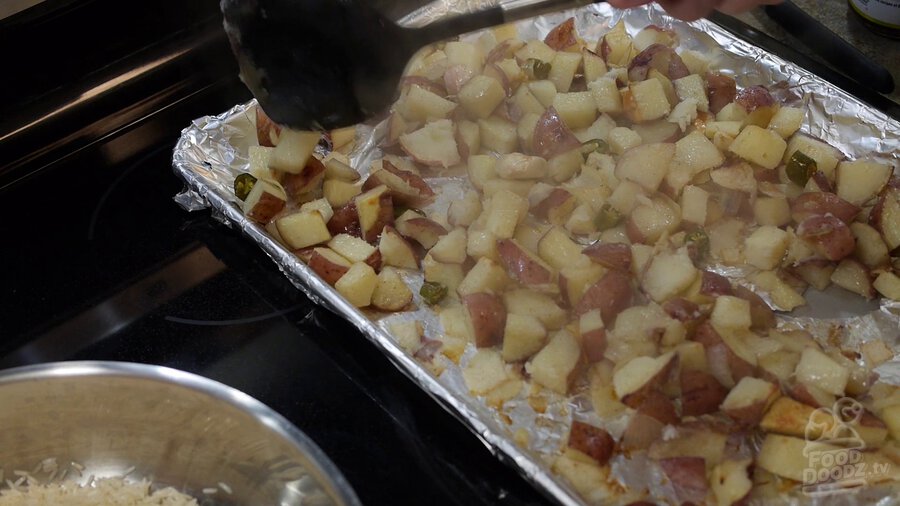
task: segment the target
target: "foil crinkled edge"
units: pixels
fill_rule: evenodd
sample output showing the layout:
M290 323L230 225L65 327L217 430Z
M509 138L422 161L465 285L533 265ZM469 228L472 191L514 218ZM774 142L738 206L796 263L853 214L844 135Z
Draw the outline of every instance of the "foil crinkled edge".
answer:
M351 322L390 359L393 364L475 433L493 454L510 463L549 497L565 505L588 504L566 483L550 471L551 458L561 442L560 426L567 428L573 418L598 423L584 391L570 398L553 396L545 413L537 414L520 395L502 408L509 424L500 419L500 414L469 393L461 376L462 367L475 351L470 346L457 366L443 356L438 367L427 367L405 352L387 330L395 322L415 320L424 322L426 336L436 336L441 330L436 314L415 298L420 309L373 320L373 315L353 307L259 226L244 217L230 187L235 175L246 170L248 147L255 143L255 102L235 106L224 113L198 119L183 131L172 156L175 173L186 182L186 189L174 198L187 211L211 208L214 219L241 231L260 246L290 281L308 297ZM894 165L900 157L900 123L801 68L733 36L721 27L705 20L689 23L675 21L655 6L617 12L605 4L595 4L582 9L558 13L518 23L521 38L540 38L565 18L575 16L579 33L585 40L596 40L621 19L632 34L649 23L669 27L679 35L682 47L709 55L715 67L731 74L740 86L780 83L779 89L808 107L803 132L825 140L853 158L864 155ZM654 468L639 460L616 459L611 472L623 483L650 488L661 498L673 496ZM900 347L900 305L887 301L875 310L857 317L866 325L850 325L856 329L875 329L895 351ZM497 4L493 1L449 0L430 4L400 21L403 25L418 26L452 13L469 12ZM383 124L357 126L357 146L350 159L365 174L370 163L382 155L376 145L386 132ZM879 367L877 371L885 380L900 385L900 358ZM459 177L443 177L428 180L455 195L467 183ZM522 448L512 437L512 430L525 426L537 437L529 449ZM873 490L846 504L863 503L896 504L897 499L873 496ZM800 316L792 320L799 325L827 325L835 322ZM612 433L621 432L623 420L601 421ZM855 345L864 341L867 333L858 330L847 338ZM407 274L406 279L414 289L421 283L421 275ZM590 501L622 500L626 497L601 496ZM450 198L446 196L429 207L446 206ZM803 498L785 497L785 503L800 503ZM540 417L545 425L539 427L533 422ZM806 500L802 503L820 503L825 501Z

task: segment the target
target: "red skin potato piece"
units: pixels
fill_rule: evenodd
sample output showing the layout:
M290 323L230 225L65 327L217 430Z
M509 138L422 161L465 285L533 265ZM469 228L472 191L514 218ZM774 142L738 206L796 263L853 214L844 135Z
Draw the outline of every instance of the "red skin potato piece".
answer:
M650 69L655 69L667 77L672 80L681 78L686 76L690 73L680 56L671 48L665 45L656 43L649 46L634 57L628 67L628 76L631 81L642 81L646 79Z
M441 97L447 97L448 93L446 88L443 84L433 81L421 76L404 76L401 80L401 87L406 87L414 85L418 86L425 90L433 93Z
M322 162L314 156L310 156L304 169L299 174L292 174L288 173L284 174L281 182L289 199L295 199L301 195L314 190L317 185L321 183L326 168Z
M562 51L577 44L577 34L575 30L574 17L570 17L552 29L544 39L544 43L556 51Z
M706 78L706 85L710 111L715 114L719 112L723 107L734 100L737 93L735 80L730 77L718 74L711 73L707 73Z
M691 370L682 370L680 379L681 383L682 416L697 416L716 412L728 393L727 389L723 386L711 375L703 371Z
M622 435L621 442L622 449L627 450L640 450L648 448L661 437L665 425L655 418L641 413L635 413L631 418Z
M581 337L582 343L582 348L585 356L589 363L595 363L603 360L607 344L606 329L595 329L584 333Z
M554 188L549 194L549 195L532 208L532 212L538 219L547 220L553 210L563 205L569 200L576 198L568 191L561 188Z
M255 206L247 213L247 217L259 223L267 223L285 208L286 202L280 198L267 192L263 192Z
M666 425L677 425L680 419L677 414L674 403L667 397L658 391L652 391L645 397L643 401L637 408L637 412L654 418Z
M797 227L797 235L810 244L816 252L828 260L837 261L853 253L856 245L855 237L847 225L837 217L832 214L825 215L813 215L803 220Z
M332 286L349 270L349 267L345 267L333 264L323 256L317 252L313 252L309 260L308 265L310 269L317 273L325 282Z
M667 315L683 323L693 321L699 319L702 315L700 308L697 304L681 297L667 300L662 306Z
M611 269L615 269L627 272L630 270L632 259L631 248L629 245L620 243L603 243L597 242L585 248L582 253L589 257L592 261Z
M574 311L579 316L593 309L600 309L602 320L608 325L612 325L617 315L622 311L633 305L634 295L629 276L616 270L610 270L596 283L589 288L578 302Z
M276 145L275 141L281 133L281 126L277 124L269 118L267 114L263 111L261 107L257 107L256 112L256 123L257 139L260 146L273 147Z
M352 201L347 204L334 210L334 214L327 224L327 228L332 235L336 235L344 233L357 237L362 238L362 235L355 203Z
M548 284L552 282L552 273L542 265L531 258L527 252L523 250L514 242L508 239L499 239L497 243L498 254L508 274L520 282L525 285L537 285Z
M588 455L596 461L601 466L606 465L611 457L615 447L615 442L608 432L600 428L578 421L573 421L571 427L568 442L568 446Z
M735 96L734 101L745 109L749 113L761 107L770 107L774 105L776 101L769 91L765 87L757 85L748 87L741 90Z
M756 330L766 330L775 327L777 323L775 314L764 300L751 290L743 286L739 285L735 287L735 296L746 300L750 303L751 313L751 329Z
M700 293L711 297L715 297L723 295L733 295L733 290L729 280L723 276L709 271L703 271L702 273Z
M660 399L655 399L656 395L660 394L659 390L662 385L670 381L670 377L673 371L677 369L678 362L679 362L677 354L655 375L647 381L647 383L637 390L626 395L621 400L622 403L635 409L639 409L643 405L650 399L651 404L646 407L647 412L643 413L654 418L665 416L665 407Z
M672 457L659 460L659 464L675 489L676 495L683 503L704 504L709 487L706 475L706 466L705 459L701 457Z
M495 295L487 293L475 293L464 296L462 301L471 319L475 333L475 342L477 347L490 347L501 343L503 338L507 314L505 306L501 298Z
M830 213L845 223L850 223L858 215L861 210L860 208L842 199L833 193L824 192L810 192L802 194L794 199L791 205L792 218L799 223L812 216L817 215L825 215Z
M560 117L557 111L551 105L543 114L539 119L536 125L533 136L532 144L535 154L547 159L551 158L557 154L563 153L582 145L572 132L565 124Z

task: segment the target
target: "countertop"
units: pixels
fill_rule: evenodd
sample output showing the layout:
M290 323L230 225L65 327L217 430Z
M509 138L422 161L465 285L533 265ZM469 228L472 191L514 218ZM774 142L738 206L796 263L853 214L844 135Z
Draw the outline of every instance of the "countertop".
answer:
M871 32L849 6L846 0L794 0L795 4L845 40L853 45L871 59L887 68L893 76L896 84L895 91L885 96L900 104L900 40L887 38ZM802 43L788 33L768 17L763 8L758 8L735 17L742 21L824 64L823 59L814 53Z

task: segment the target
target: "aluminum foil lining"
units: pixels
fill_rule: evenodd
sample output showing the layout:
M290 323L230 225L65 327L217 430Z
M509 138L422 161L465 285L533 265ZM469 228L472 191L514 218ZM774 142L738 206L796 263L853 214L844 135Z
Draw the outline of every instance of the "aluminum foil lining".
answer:
M497 410L468 392L461 372L475 351L471 343L457 364L438 353L432 362L420 361L403 349L389 331L393 323L414 320L423 322L427 340L440 340L443 331L436 314L418 298L421 275L405 275L415 294L416 311L387 315L358 310L258 226L244 217L231 188L236 175L247 170L249 146L255 144L255 101L236 106L220 115L200 118L183 131L174 151L173 163L176 174L184 180L188 188L174 199L188 211L210 208L215 219L240 230L266 252L290 281L311 299L350 321L394 363L400 370L473 431L492 453L510 464L549 497L564 505L626 503L639 498L612 486L589 497L582 497L551 471L551 463L558 454L572 419L598 424L617 437L623 430L628 417L601 420L593 411L586 385L576 386L574 396L564 397L543 391L536 394L526 386ZM671 28L680 36L680 48L703 52L712 63L711 68L733 76L740 87L761 84L774 87L780 99L804 104L807 114L802 131L832 144L851 158L869 158L896 165L900 154L900 123L805 70L738 39L706 19L690 23L673 20L655 5L617 12L605 3L517 23L521 39L542 38L549 30L570 16L575 16L578 33L586 40L597 40L621 19L632 35L650 23ZM888 301L870 304L837 288L818 297L808 295L808 307L782 319L781 325L800 325L823 337L838 330L846 347L853 348L868 340L878 338L900 351L900 304ZM611 463L611 477L632 491L647 489L660 500L676 501L671 487L653 463L640 455L626 459L618 455ZM476 11L497 2L474 0L450 0L434 2L399 21L406 26L419 26L449 14ZM358 125L356 147L350 158L357 169L365 175L372 161L383 156L377 145L385 134L385 124ZM469 186L465 178L453 173L427 178L440 196L425 211L442 211ZM839 497L844 504L900 504L896 491L871 488L862 493ZM881 379L900 386L900 357L877 368ZM834 496L818 499L785 495L784 504L834 503Z

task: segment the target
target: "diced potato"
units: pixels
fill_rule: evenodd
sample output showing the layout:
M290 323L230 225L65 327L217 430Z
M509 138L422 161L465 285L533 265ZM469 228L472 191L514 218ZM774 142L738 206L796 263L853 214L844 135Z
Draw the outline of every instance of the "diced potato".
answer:
M747 119L748 115L745 109L741 106L733 102L731 102L723 107L716 115L716 120L721 122L726 121L736 121L742 123Z
M855 257L868 267L874 268L886 265L890 261L890 257L888 249L880 233L874 228L868 224L857 222L850 223L850 229L856 240Z
M369 265L363 262L358 262L353 264L350 268L335 284L335 289L349 302L357 307L364 307L369 306L378 281L378 277L373 268Z
M480 349L470 360L462 372L464 381L471 392L476 395L483 395L502 384L509 379L509 375L506 370L506 367L499 352L492 349Z
M446 335L465 340L466 342L474 340L471 327L467 324L468 317L466 309L462 306L456 305L441 310L438 314L442 329Z
M391 267L385 267L378 275L377 283L372 295L371 301L371 305L378 309L386 311L397 311L401 310L411 303L413 296L411 291L395 269Z
M596 53L586 48L582 48L582 67L585 81L589 83L605 75L609 71L602 57Z
M691 74L704 75L709 69L710 63L707 54L693 50L685 50L679 54Z
M842 154L836 149L821 141L800 134L791 137L784 152L783 161L787 162L795 151L799 151L816 161L817 165L817 169L822 171L830 180L834 180L834 172L839 160L842 158Z
M771 119L768 126L769 129L774 131L783 138L786 139L795 133L800 128L804 115L803 109L791 107L780 107Z
M789 244L790 238L786 232L774 226L764 225L755 230L745 241L745 257L750 264L761 269L768 270L774 269L780 264Z
M679 294L692 284L697 277L699 273L693 264L688 254L687 249L683 247L676 252L662 252L653 258L642 280L642 286L644 290L654 301L661 303Z
M731 144L729 150L744 159L766 168L773 169L779 165L787 145L783 139L775 132L752 125L748 125Z
M477 189L482 189L486 182L497 177L495 169L497 158L489 155L474 155L469 157L467 164L467 168L469 179Z
M696 102L698 111L707 112L709 109L709 103L704 83L702 77L696 74L692 74L672 81L678 96L681 100L692 99Z
M269 167L269 158L272 152L276 148L272 147L254 145L249 147L248 157L249 163L249 168L248 172L258 179L275 180L275 170Z
M530 91L541 104L545 107L549 107L553 104L557 91L555 84L551 81L547 80L531 81L527 85Z
M644 81L630 83L623 97L623 108L633 122L642 122L662 118L670 112L671 106L660 81L656 79L649 79Z
M278 144L269 156L268 164L270 168L284 172L295 174L302 172L315 148L322 136L321 132L298 131L287 129L282 129Z
M554 50L541 40L528 40L525 45L516 52L516 57L523 61L533 58L547 63L552 62L557 52Z
M747 300L732 296L723 296L716 297L710 320L713 325L717 328L726 329L749 329L752 323L750 308L750 304Z
M588 83L588 87L592 94L597 108L602 113L616 114L622 111L622 99L615 80L607 77L601 77Z
M611 130L609 134L608 141L609 146L612 152L616 154L621 154L628 150L641 144L642 140L638 134L635 131L625 127L616 127Z
M338 208L343 206L350 202L353 198L360 194L362 190L360 185L338 179L326 179L323 184L323 195L330 205L334 208Z
M770 271L764 271L751 276L751 281L760 288L768 293L772 301L777 308L786 311L790 311L806 303L804 297L777 276L776 272Z
M527 359L539 351L545 344L547 333L540 320L533 315L508 314L506 321L502 346L502 358L509 363Z
M836 170L836 192L839 197L854 205L862 205L868 202L880 192L887 182L893 172L893 168L886 164L862 160L858 160L853 162L843 161L838 164Z
M687 99L678 103L667 117L667 121L678 126L682 132L692 125L697 118L697 102L693 99Z
M885 297L895 301L900 301L900 277L891 272L883 272L878 275L873 284L874 288Z
M557 52L552 62L548 80L553 82L558 92L568 92L575 74L581 63L582 58L580 53L561 52Z
M406 351L411 354L415 352L422 344L421 339L424 333L424 329L421 322L417 321L406 321L404 322L396 322L389 325L390 332L396 339L399 345Z
M502 289L509 283L509 278L503 268L496 262L488 258L480 258L474 266L466 273L465 277L459 285L457 290L461 296L479 293L492 293L497 294L502 293Z
M490 117L485 119L479 119L478 123L480 130L481 141L482 147L501 154L508 153L515 151L518 145L517 125L498 117Z
M482 119L487 118L506 97L505 91L500 83L494 78L483 75L478 75L469 80L460 90L458 94L458 100L467 113L472 117Z
M489 208L486 211L488 214L486 229L491 232L499 239L512 238L514 234L516 226L523 220L527 213L528 209L528 201L511 191L503 190L494 195L491 199Z
M592 92L586 91L585 92L559 93L554 97L553 106L556 110L561 118L568 127L573 130L588 127L593 123L597 116L597 109Z
M527 152L533 151L533 142L535 130L540 119L540 115L533 113L526 113L519 121L516 127L519 144L522 151Z
M467 236L467 254L474 259L487 258L495 261L499 261L499 255L497 249L497 238L492 232L485 230L481 230L473 228L469 229Z
M706 170L717 167L723 163L725 158L716 146L702 133L695 131L676 141L676 152L671 162L669 171L665 180L676 194L698 174Z
M712 140L716 134L723 134L733 139L739 135L742 127L742 122L738 121L710 121L706 123L704 132L707 137Z
M577 148L555 156L548 161L548 170L550 178L559 183L567 181L575 175L581 167L583 162L583 157L579 149Z
M576 338L569 332L561 330L554 335L545 347L536 354L526 365L526 370L535 382L553 391L563 395L567 393L570 384L581 360L581 348Z
M400 111L404 118L411 121L432 121L447 118L450 114L457 106L457 104L419 86L413 85L409 89Z
M797 366L795 373L797 380L815 386L825 391L839 396L844 394L849 378L849 370L836 362L827 355L815 348L805 348L802 353L800 361Z
M759 224L765 226L779 227L790 223L791 219L791 213L790 206L786 198L782 197L758 197L754 203L754 217Z
M509 314L517 314L535 316L546 329L556 330L560 328L566 323L566 312L556 304L550 296L530 289L519 289L504 292L504 302Z
M422 270L425 281L438 284L447 287L449 293L452 294L456 293L464 278L465 274L460 264L439 262L430 254L425 256L422 262Z
M277 219L275 223L280 236L290 248L299 249L327 242L331 237L323 217L319 211L314 210L289 214Z
M513 95L512 101L523 114L535 114L539 116L543 114L546 107L537 99L528 86L519 86Z
M474 44L466 42L450 41L445 44L444 49L449 65L462 65L470 69L475 72L480 72L484 65L484 55L480 48Z
M681 204L682 219L699 225L704 225L706 221L709 196L708 192L697 186L690 185L685 187L683 191L680 206Z

